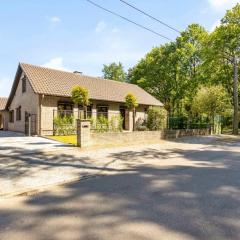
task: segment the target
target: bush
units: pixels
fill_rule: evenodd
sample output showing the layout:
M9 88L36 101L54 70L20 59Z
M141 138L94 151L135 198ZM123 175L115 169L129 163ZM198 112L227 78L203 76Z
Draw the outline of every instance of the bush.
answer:
M112 116L109 122L109 130L110 130L114 132L121 132L122 130L123 118L119 115L116 115Z
M140 118L138 118L136 122L136 130L139 131L147 131L148 129L146 125L146 121L144 119Z
M54 135L70 135L75 134L76 128L75 130L74 121L74 117L72 116L58 116L53 119L54 126Z
M96 131L97 132L106 132L110 131L115 132L120 132L122 131L122 127L123 119L120 115L116 115L112 116L110 120L109 120L104 116L102 115L96 119L91 118L91 126L92 130Z
M153 109L148 109L147 115L148 114L146 125L147 127L150 131L161 130L165 128L166 127L167 113L165 109L161 108L151 108Z

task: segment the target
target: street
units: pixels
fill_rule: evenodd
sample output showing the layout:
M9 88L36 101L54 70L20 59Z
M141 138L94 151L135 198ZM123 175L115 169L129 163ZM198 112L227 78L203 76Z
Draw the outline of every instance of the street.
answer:
M240 143L239 138L222 138L205 141L196 138L184 138L181 142L170 142L162 147L155 146L133 147L129 149L108 150L107 156L114 161L118 161L122 163L115 173L96 176L86 180L69 183L31 196L22 196L0 199L0 240L10 239L12 240L74 239L134 239L138 240L147 239L155 240L164 239L198 240L209 239L240 239Z

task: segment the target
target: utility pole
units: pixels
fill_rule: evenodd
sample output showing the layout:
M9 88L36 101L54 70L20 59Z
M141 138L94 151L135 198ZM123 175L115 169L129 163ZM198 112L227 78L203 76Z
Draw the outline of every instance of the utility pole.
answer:
M238 60L236 56L235 56L233 60L234 68L234 76L233 93L234 108L233 125L233 133L234 135L238 135L238 127L239 123L238 116L238 108L239 110L238 101Z

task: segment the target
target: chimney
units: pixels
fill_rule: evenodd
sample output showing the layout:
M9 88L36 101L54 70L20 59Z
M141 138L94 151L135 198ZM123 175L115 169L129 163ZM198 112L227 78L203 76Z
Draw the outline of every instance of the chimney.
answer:
M74 71L73 73L78 75L82 75L83 73L79 71Z

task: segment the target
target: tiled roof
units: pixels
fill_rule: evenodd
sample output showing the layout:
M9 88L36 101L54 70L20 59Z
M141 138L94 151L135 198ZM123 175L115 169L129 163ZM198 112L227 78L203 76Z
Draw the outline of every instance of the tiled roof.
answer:
M5 107L7 103L7 100L9 99L2 97L0 97L0 111L5 109Z
M20 63L20 67L24 72L29 80L32 86L35 93L49 95L70 97L72 88L79 85L88 89L90 97L90 99L109 101L121 102L125 102L125 96L129 93L134 94L137 98L139 104L151 105L156 106L162 106L162 103L149 94L144 90L136 85L131 84L127 83L119 82L112 80L108 80L96 77L93 77L82 75L75 73L57 70L36 66L28 64Z

